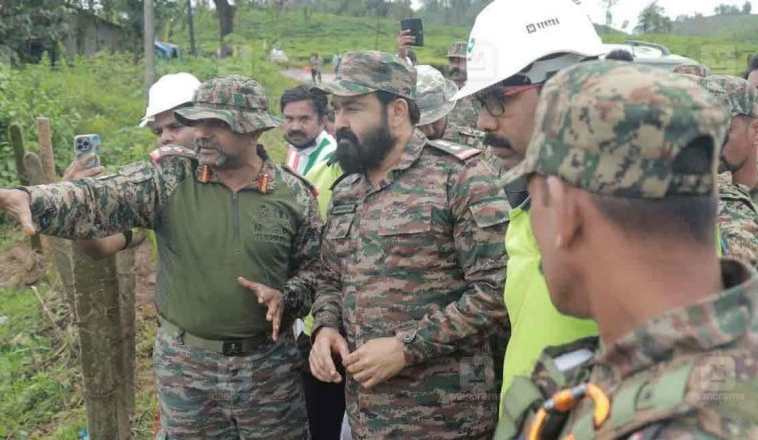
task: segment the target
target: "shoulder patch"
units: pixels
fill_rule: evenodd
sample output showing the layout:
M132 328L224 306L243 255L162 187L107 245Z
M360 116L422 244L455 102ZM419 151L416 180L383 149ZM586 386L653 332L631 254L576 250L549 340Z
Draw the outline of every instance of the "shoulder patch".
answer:
M310 182L291 168L287 165L281 165L282 170L295 177L303 183L308 190L312 193L314 197L318 197L318 191L316 187Z
M482 150L477 149L440 139L429 141L428 145L453 156L462 161L466 161L471 158L476 156L482 152Z
M154 164L159 165L160 161L165 158L175 156L183 157L188 158L192 160L197 160L197 154L193 151L181 146L175 145L168 145L156 149L150 152L149 155L150 159Z

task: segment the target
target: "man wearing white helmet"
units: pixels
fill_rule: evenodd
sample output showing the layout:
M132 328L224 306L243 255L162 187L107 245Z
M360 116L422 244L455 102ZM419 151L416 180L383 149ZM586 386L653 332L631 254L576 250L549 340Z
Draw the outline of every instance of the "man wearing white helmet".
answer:
M162 146L171 144L180 145L194 150L194 128L183 125L177 121L174 115L175 109L191 105L195 93L201 82L194 76L188 73L180 73L164 75L149 89L149 101L145 116L141 119L140 127L148 126L158 138L158 143Z
M511 168L522 160L532 135L537 102L542 85L557 72L602 53L602 43L579 0L533 0L516 9L509 0L495 0L480 13L470 34L467 59L468 81L454 99L474 95L482 105L477 126L486 133L485 142L502 161L505 168ZM529 198L524 182L505 188L512 207L506 241L508 260L505 293L505 301L511 325L511 336L506 351L501 399L516 375L528 375L542 350L548 346L563 344L598 332L594 322L575 319L561 314L553 307L540 267L541 258L532 233L529 217Z
M148 126L158 138L157 143L161 146L172 144L179 145L189 149L194 149L194 128L180 124L175 118L173 110L192 104L194 94L200 84L199 80L191 74L182 72L175 74L168 74L161 77L149 90L149 100L145 115L140 122L139 127ZM95 240L81 240L76 243L88 255L93 258L105 258L131 246L137 245L145 238L141 234L138 239L133 239L133 234L131 230L126 232ZM76 180L87 177L93 177L102 173L104 169L100 166L88 168L89 157L84 156L72 162L63 175L64 180Z

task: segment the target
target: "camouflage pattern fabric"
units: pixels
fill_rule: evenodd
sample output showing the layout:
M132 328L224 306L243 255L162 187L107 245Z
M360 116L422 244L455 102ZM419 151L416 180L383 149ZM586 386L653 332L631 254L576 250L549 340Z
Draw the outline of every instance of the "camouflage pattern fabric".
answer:
M336 72L334 81L315 86L316 88L338 96L356 96L371 93L380 90L411 99L416 99L416 88L417 74L415 68L403 61L396 55L375 51L362 51L360 52L350 52L344 55Z
M314 335L322 325L338 329L345 334L351 351L374 338L398 336L404 340L407 366L395 377L367 391L349 376L346 385L346 402L354 439L412 438L417 439L490 438L495 425L498 398L488 337L495 327L505 327L506 313L501 296L504 280L503 238L506 225L507 200L484 164L478 158L480 151L458 146L447 148L433 146L417 131L405 148L402 158L377 189L362 174L347 175L335 185L323 236L322 257L323 268L313 311L315 320Z
M723 75L712 75L699 81L702 86L718 99L721 104L730 112L732 116L741 115L753 117L758 117L758 90L747 81L738 77Z
M748 267L735 261L722 261L722 275L724 290L692 306L669 311L608 346L603 346L596 357L589 381L608 393L611 401L610 418L594 430L592 419L594 405L590 399L584 399L572 413L560 438L574 433L576 440L588 438L672 439L718 438L722 439L755 438L758 434L758 414L756 404L758 400L758 314L758 279Z
M447 57L450 58L467 58L467 53L468 41L458 40L450 44L452 45L448 48Z
M506 175L506 182L532 173L557 176L572 185L594 193L620 197L659 199L671 195L711 195L715 189L715 175L710 169L699 172L680 173L674 170L674 160L681 151L694 140L701 137L712 138L714 146L722 146L730 118L713 96L692 80L682 75L672 75L657 68L622 62L599 61L580 64L560 72L545 84L537 110L535 131L527 150L525 160ZM718 148L713 148L713 161L717 160Z
M457 99L455 107L448 115L449 122L460 127L465 127L473 129L477 129L478 116L481 109L481 105L472 95L458 100Z
M445 132L442 137L442 139L462 145L482 150L486 147L483 145L484 133L478 130L470 129L472 128L458 126L448 121L448 122Z
M227 356L191 347L183 343L181 335L170 333L159 327L154 348L154 364L161 415L161 429L157 439L205 440L210 439L226 440L249 439L305 440L309 438L306 412L300 373L303 363L291 335L285 335L277 344L270 341L251 354L243 356Z
M231 75L224 77L214 78L201 84L194 97L192 107L180 108L175 111L176 118L183 124L188 125L204 119L214 119L224 121L235 133L244 134L274 128L279 125L279 120L268 112L268 101L264 89L254 80L238 75Z
M718 176L719 191L718 220L723 255L740 260L758 270L758 210L751 199L750 195L746 188L740 185L732 184L731 173L723 173Z
M417 65L416 101L420 112L420 119L417 125L420 126L431 124L447 116L456 105L455 101L451 101L452 97L457 93L458 89L454 82L445 78L439 70L427 65Z
M682 64L674 67L672 71L674 73L691 75L703 78L707 77L711 75L711 70L707 66L700 64Z

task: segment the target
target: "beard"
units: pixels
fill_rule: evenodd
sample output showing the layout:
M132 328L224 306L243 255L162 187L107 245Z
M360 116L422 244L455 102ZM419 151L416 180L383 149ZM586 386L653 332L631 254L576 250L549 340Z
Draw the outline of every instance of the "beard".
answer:
M221 146L207 139L195 139L195 150L198 156L199 164L202 165L208 165L217 169L233 169L240 168L242 164L241 156L229 154L223 150Z
M379 126L364 136L364 141L360 142L355 134L349 128L343 127L336 132L337 146L335 157L345 174L364 173L377 167L382 163L392 149L396 140L391 133L387 121L387 117L385 113Z

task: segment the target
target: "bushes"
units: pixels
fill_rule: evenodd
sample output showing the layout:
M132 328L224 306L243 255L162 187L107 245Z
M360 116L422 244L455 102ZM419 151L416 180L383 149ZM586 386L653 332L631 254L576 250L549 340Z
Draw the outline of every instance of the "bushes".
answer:
M133 55L119 54L102 54L89 58L79 58L51 67L47 60L35 65L27 65L19 69L13 69L0 65L0 187L17 185L12 152L7 142L7 127L12 122L18 122L22 127L27 150L38 150L35 117L42 116L50 118L53 131L53 141L57 166L61 172L73 158L72 140L76 134L97 133L103 138L102 161L107 166L116 166L145 158L147 152L154 147L154 137L147 129L136 127L146 108L143 93L143 64L134 62ZM193 73L203 81L215 76L235 73L253 77L265 86L272 104L272 111L278 112L277 100L284 89L295 84L279 75L277 67L243 52L239 57L223 60L203 58L179 60L158 64L158 75L182 71ZM268 146L280 148L283 144L279 134L268 134ZM278 151L272 153L276 157L283 157Z

